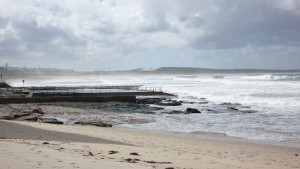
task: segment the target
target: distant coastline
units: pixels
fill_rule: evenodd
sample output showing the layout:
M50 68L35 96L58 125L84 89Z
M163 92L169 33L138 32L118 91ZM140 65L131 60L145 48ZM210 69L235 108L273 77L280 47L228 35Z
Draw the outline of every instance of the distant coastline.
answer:
M155 69L143 69L141 68L129 70L102 71L77 71L70 69L45 68L37 68L15 67L0 67L0 73L3 74L4 79L7 79L36 76L34 77L49 76L79 76L83 75L84 76L89 75L87 76L94 75L168 75L168 74L172 75L177 74L181 75L208 74L231 74L252 73L300 73L300 69L281 70L267 69L217 69L205 68L183 67L162 67Z

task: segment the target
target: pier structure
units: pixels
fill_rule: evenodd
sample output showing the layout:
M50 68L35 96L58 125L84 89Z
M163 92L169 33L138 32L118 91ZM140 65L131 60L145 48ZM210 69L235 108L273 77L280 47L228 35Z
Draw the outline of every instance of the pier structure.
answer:
M174 96L171 94L163 92L161 87L147 87L140 85L102 85L100 86L43 86L39 87L35 86L27 87L13 87L6 89L11 95L7 97L0 97L0 104L9 103L27 103L50 102L106 102L111 101L132 102L136 102L136 96Z

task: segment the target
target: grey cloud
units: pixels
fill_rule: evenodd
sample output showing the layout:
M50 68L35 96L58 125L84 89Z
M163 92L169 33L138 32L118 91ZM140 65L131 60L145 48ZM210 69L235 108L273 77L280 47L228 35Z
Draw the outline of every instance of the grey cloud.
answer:
M21 1L18 5L15 1L3 0L0 5L0 57L17 63L18 58L25 58L23 63L30 65L34 64L31 60L47 65L60 66L70 64L79 69L106 69L108 64L115 68L119 67L123 69L135 67L141 65L154 67L159 66L183 66L220 67L255 67L255 62L261 61L265 64L257 64L265 67L272 66L280 67L279 63L284 63L281 67L291 68L300 67L295 61L299 61L300 29L300 16L297 5L291 6L282 6L283 0L268 0L264 1L258 0L245 1L237 0L191 0L187 1L177 0L130 0L126 1L116 0L61 1L57 0L49 1ZM5 10L5 4L10 4L11 9ZM9 25L12 29L6 29Z
M209 32L202 37L199 37L191 41L192 47L202 49L212 49L216 48L220 49L225 48L237 48L249 45L260 46L266 46L282 44L299 45L300 40L300 36L299 32L300 28L300 16L297 15L289 11L285 11L274 8L274 4L270 3L270 1L232 1L225 3L220 3L219 10L217 15L207 16L207 21L203 27Z

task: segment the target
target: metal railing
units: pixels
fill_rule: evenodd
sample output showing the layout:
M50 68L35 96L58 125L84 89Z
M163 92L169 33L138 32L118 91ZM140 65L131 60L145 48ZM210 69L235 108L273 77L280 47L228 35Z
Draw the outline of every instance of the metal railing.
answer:
M94 95L99 94L120 93L143 93L141 92L147 93L151 92L153 93L162 92L162 88L160 87L147 87L139 85L131 86L133 85L125 85L119 86L121 85L117 85L113 86L79 86L69 87L71 86L65 87L48 87L50 86L44 87L31 87L30 90L33 95L65 95L86 94L92 94Z

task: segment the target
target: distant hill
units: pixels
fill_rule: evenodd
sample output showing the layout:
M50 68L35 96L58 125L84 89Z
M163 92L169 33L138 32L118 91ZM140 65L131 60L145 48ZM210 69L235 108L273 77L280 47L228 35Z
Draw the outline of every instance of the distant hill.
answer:
M7 67L0 67L0 73L3 74L4 79L16 78L31 77L57 76L63 76L68 75L66 76L95 75L153 75L158 74L156 75L171 74L222 74L245 73L289 73L291 72L300 73L300 69L294 70L280 70L258 69L215 69L203 68L181 67L163 67L155 69L152 68L148 69L144 69L140 68L131 70L113 71L94 71L84 72L76 71L68 69L43 68L29 68Z
M201 68L183 67L162 67L155 70L151 71L152 73L167 74L198 74L217 73L277 73L296 72L300 72L300 69L294 70L279 70L261 69L217 69Z

